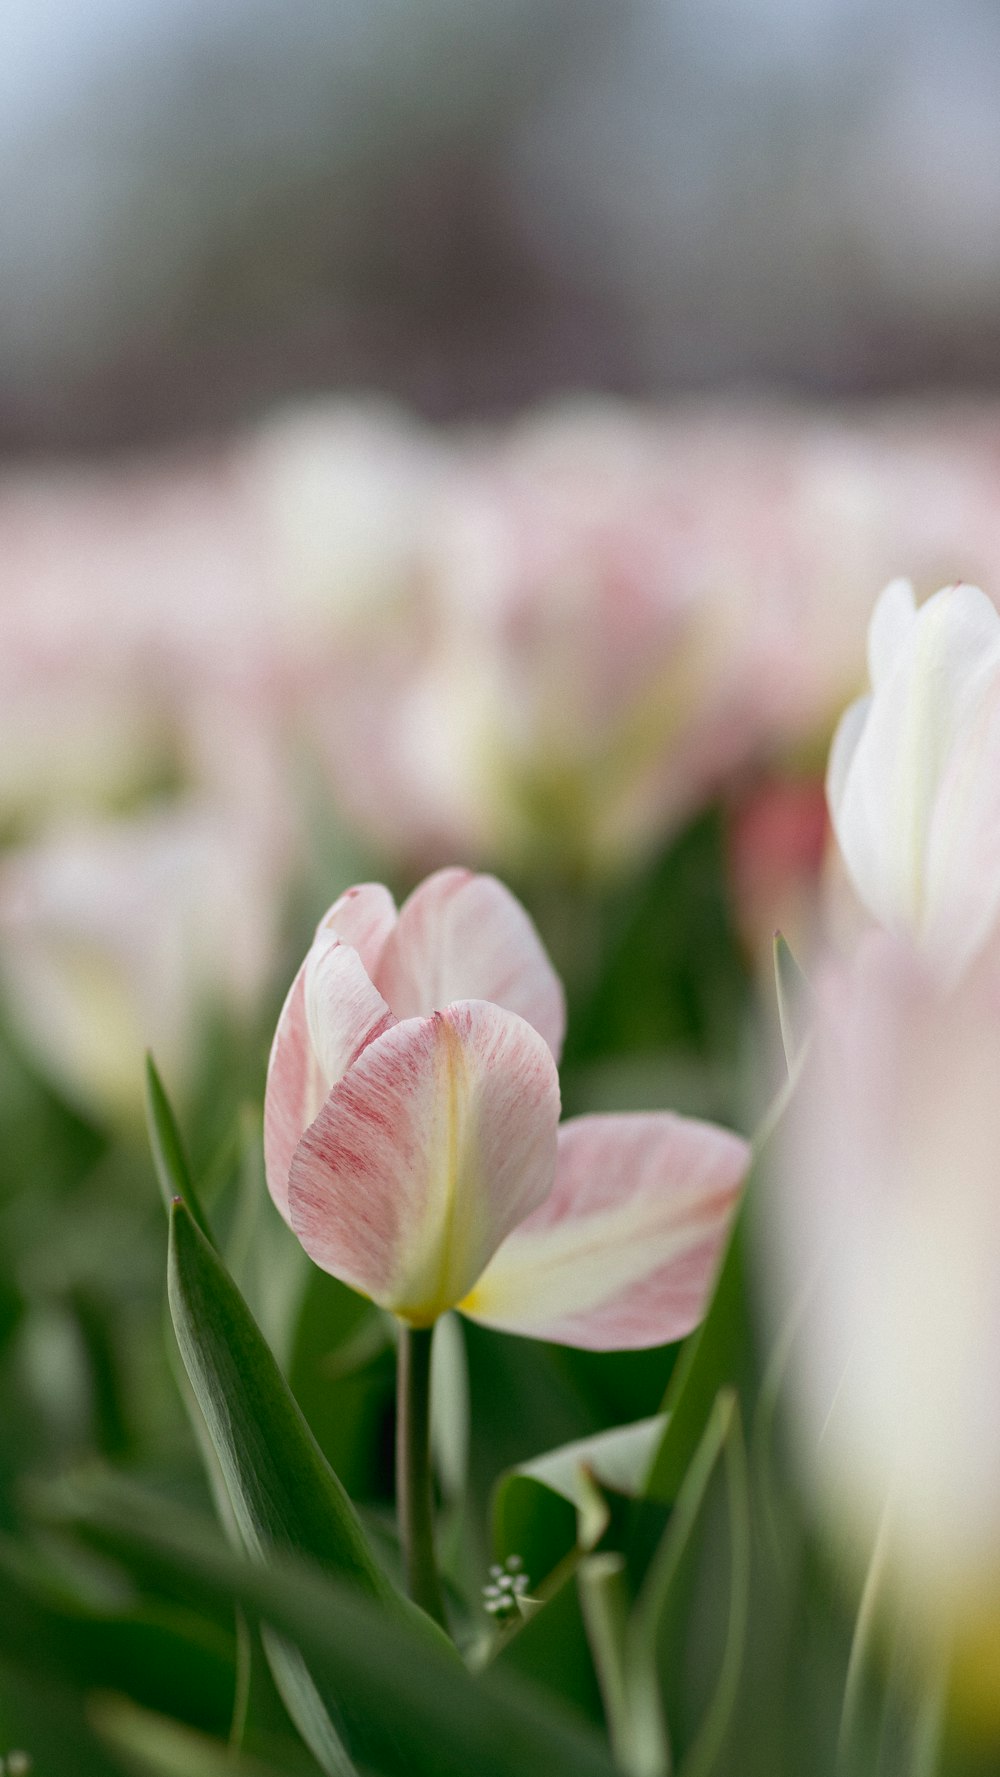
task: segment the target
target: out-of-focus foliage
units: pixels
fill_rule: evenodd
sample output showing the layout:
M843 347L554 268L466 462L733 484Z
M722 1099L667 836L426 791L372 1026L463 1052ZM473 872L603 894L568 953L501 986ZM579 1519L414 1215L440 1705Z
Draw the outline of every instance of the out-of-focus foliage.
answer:
M344 1590L314 1542L272 1516L312 1483L277 1375L255 1388L245 1334L224 1337L225 1318L244 1314L233 1286L190 1229L183 1266L199 1283L173 1299L188 1363L237 1362L207 1422L265 1476L266 1542L297 1550L254 1567L219 1532L209 1447L164 1327L165 1224L151 1159L65 1108L6 1039L2 1386L6 1424L0 1556L0 1720L6 1748L29 1750L36 1772L340 1771L338 1744L370 1772L611 1773L613 1754L625 1770L656 1770L666 1744L681 1771L890 1771L907 1718L908 1674L892 1672L884 1706L866 1698L853 1765L834 1761L853 1622L850 1599L818 1552L774 1433L774 1360L750 1315L740 1229L707 1323L682 1352L589 1355L448 1324L460 1347L440 1368L441 1549L459 1641L478 1676L462 1679L426 1635ZM586 936L572 979L567 1095L579 1107L628 1099L703 1109L740 1121L751 982L728 913L717 821L689 833L637 881L613 890L541 895L536 912ZM215 1238L284 1361L319 1442L357 1499L375 1558L390 1577L396 1564L391 1515L392 1345L380 1313L322 1274L302 1275L297 1246L266 1200L240 1108L261 1093L264 1045L219 1042L215 1069L182 1115L193 1175ZM483 1607L492 1564L511 1555L528 1581L525 1606L492 1614ZM565 1471L546 1451L599 1436L567 1499L544 1479ZM333 1743L302 1717L304 1670L338 1734ZM300 1648L300 1665L275 1666L275 1646ZM645 1423L615 1458L615 1428ZM681 934L700 933L696 968ZM240 1388L260 1423L248 1427Z

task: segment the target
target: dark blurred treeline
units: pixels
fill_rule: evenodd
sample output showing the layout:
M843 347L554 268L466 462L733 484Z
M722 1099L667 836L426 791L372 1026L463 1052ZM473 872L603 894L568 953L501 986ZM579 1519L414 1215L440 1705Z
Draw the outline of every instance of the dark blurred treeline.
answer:
M285 397L317 389L382 389L435 418L501 413L580 385L644 397L733 383L824 395L960 385L979 390L1000 381L1000 10L982 0L914 0L903 10L884 0L540 0L241 0L98 0L12 0L0 19L0 253L0 450L107 449L226 429Z

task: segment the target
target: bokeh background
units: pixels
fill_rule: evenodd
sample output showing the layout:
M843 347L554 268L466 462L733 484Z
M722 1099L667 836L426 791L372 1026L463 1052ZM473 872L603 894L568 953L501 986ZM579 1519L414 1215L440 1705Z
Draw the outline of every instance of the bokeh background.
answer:
M642 396L768 380L806 393L841 394L982 383L997 376L996 16L984 3L856 6L845 0L685 3L503 0L486 11L458 0L204 7L158 0L135 7L15 0L4 15L2 437L8 450L125 445L227 427L296 392L363 387L394 393L435 418L501 413L571 385Z
M501 0L486 10L455 0L193 6L181 0L76 7L71 0L13 1L3 15L3 315L0 327L0 424L7 449L105 448L230 427L294 393L375 387L437 419L498 414L574 386L647 397L736 384L840 395L982 384L997 377L998 154L995 73L1000 27L993 8L976 0L864 6L845 0L712 0L707 6L657 0Z
M231 1263L328 1454L391 1553L392 1359L383 1321L329 1279L311 1275L262 1193L258 1121L270 1030L315 920L349 882L375 875L403 893L430 867L453 860L496 869L523 894L568 984L567 1110L674 1107L751 1131L779 1078L769 970L776 925L807 955L820 901L836 903L821 779L834 721L865 680L865 622L881 586L901 573L923 594L963 577L1000 596L1000 12L986 0L864 4L852 0L293 0L9 0L0 17L0 931L0 1337L2 1585L30 1635L0 1628L0 1758L26 1746L39 1772L160 1772L190 1769L191 1746L136 1726L135 1707L224 1739L237 1657L226 1613L195 1626L158 1596L117 1598L41 1533L56 1479L101 1465L199 1511L211 1506L162 1335L163 1219L142 1134L142 1050L155 1050ZM439 1437L451 1580L469 1598L487 1568L490 1500L499 1473L553 1445L656 1412L674 1356L584 1357L472 1330L449 1345L451 1417ZM851 1587L814 1540L809 1508L775 1438L782 1554L755 1593L756 1634L718 1770L832 1772L854 1613ZM672 1625L679 1745L689 1744L727 1606L711 1535L689 1575L693 1631ZM897 1771L913 1680L890 1651L859 1714L858 1771ZM595 1720L600 1704L576 1617L571 1662L543 1644L532 1675ZM314 1769L269 1692L248 1744L285 1770Z

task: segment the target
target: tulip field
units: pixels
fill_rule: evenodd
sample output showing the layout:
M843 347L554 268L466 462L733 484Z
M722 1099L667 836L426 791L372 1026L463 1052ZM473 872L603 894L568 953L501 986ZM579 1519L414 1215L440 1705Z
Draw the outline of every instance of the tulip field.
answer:
M986 407L641 411L592 401L482 432L426 428L389 408L328 404L279 415L203 455L0 477L7 647L0 672L0 1777L986 1777L1000 1768L1000 761L1000 415Z

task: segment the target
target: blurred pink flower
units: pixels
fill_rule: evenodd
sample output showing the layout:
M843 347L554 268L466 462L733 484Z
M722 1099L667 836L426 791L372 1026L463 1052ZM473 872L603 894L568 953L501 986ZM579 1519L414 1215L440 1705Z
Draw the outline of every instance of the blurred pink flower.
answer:
M154 785L209 790L252 812L263 797L286 823L289 861L309 836L301 808L302 759L319 764L333 803L388 856L413 865L459 854L528 866L609 869L660 843L750 760L807 761L825 746L838 709L862 687L864 630L879 587L903 567L923 592L958 572L1000 587L1000 415L993 407L875 407L837 412L758 405L690 404L659 412L598 400L547 410L495 434L429 429L386 403L321 401L279 413L221 447L192 449L120 465L19 469L0 480L0 542L4 556L0 820L20 833L62 810L134 804Z
M326 687L310 705L338 800L387 853L432 861L454 852L525 865L610 868L659 843L750 760L817 766L841 709L864 682L864 633L879 590L902 563L926 591L939 571L1000 570L1000 525L996 525L1000 416L991 410L875 407L834 413L777 406L692 405L659 412L591 401L541 413L502 434L454 434L423 486L425 504L400 527L399 584L407 584L390 625L359 626L328 659Z
M598 1349L654 1345L686 1334L702 1313L749 1155L745 1142L721 1129L668 1114L582 1117L560 1126L557 1066L564 1021L562 990L524 909L496 879L447 868L428 878L397 911L386 888L370 883L348 891L327 913L286 1000L272 1049L265 1105L265 1169L272 1198L314 1261L408 1322L425 1326L451 1307L506 1330Z
M225 446L94 468L65 465L11 472L0 483L0 535L4 564L0 818L30 824L67 809L99 809L140 798L148 785L209 788L253 810L262 794L283 796L288 815L304 710L340 682L342 653L390 630L411 598L413 533L429 503L427 491L439 450L390 408L340 402L281 415Z
M247 647L254 573L242 496L228 457L191 456L114 470L59 468L18 472L0 484L0 531L4 560L3 762L0 766L0 812L21 829L66 812L134 804L152 789L196 780L205 765L210 780L217 768L192 748L191 715L200 708L237 702L257 653Z
M386 678L384 700L361 681L331 708L329 735L333 777L353 811L391 845L394 833L419 856L454 849L504 860L600 869L651 845L696 807L756 742L760 688L748 663L757 650L747 608L733 599L725 575L712 575L692 532L693 474L662 423L608 403L545 414L500 438L470 438L441 483L423 545L411 650Z
M685 449L704 465L697 548L713 573L722 573L750 617L757 640L763 749L813 763L827 743L843 705L862 691L865 675L865 632L878 595L888 581L903 571L922 597L958 577L1000 587L1000 410L995 403L928 404L876 403L839 408L736 405L692 409L674 422L685 435Z

